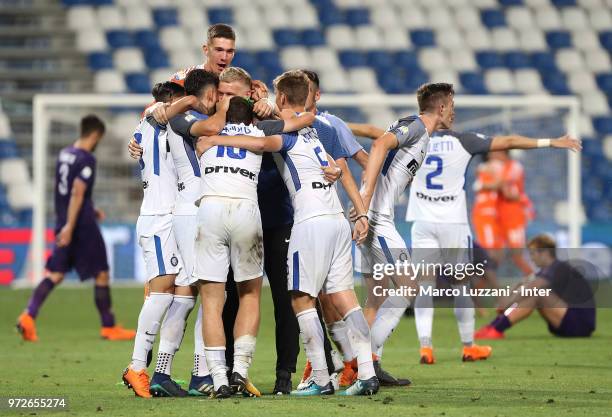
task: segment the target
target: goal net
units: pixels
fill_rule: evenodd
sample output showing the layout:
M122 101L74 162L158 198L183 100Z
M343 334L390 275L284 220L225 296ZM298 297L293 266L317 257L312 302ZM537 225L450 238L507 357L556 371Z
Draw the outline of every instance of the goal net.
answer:
M96 151L97 174L94 192L94 204L105 211L107 217L102 226L113 279L131 280L142 276L142 260L135 236L135 223L138 215L142 193L138 164L127 154L127 144L138 122L141 110L152 101L149 95L37 95L34 100L33 117L34 125L33 158L35 193L33 236L27 281L31 284L43 276L44 264L52 243L45 239L47 230L53 227L53 194L55 162L60 149L74 142L77 137L80 117L93 112L106 121L107 133ZM579 102L572 97L530 96L513 97L503 96L456 96L455 130L476 132L491 135L515 133L533 137L557 137L567 132L578 136ZM535 150L514 155L525 167L527 193L533 201L537 216L528 228L528 234L545 231L555 234L562 246L578 248L580 244L580 226L583 218L580 194L580 157L572 152ZM366 122L385 128L398 117L416 113L416 101L413 95L324 95L319 103L320 110L328 111L348 122ZM409 244L409 225L404 221L408 194L408 190L397 203L395 220L398 229ZM474 161L468 169L466 187L470 204L473 197ZM361 178L361 171L355 163L349 163L358 182ZM365 149L369 149L371 140L359 138Z

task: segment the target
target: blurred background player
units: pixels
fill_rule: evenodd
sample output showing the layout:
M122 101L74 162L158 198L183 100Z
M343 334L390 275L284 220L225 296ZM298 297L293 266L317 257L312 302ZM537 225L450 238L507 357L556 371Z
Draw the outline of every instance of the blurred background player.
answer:
M550 295L534 295L517 293L508 303L504 312L500 314L489 324L480 329L474 336L478 339L500 339L505 337L505 331L530 316L532 312L537 310L540 315L546 322L549 330L553 335L563 337L589 337L595 331L596 317L596 311L593 293L589 284L581 273L569 263L558 259L556 253L556 243L552 238L546 235L538 235L529 241L528 247L531 260L539 269L535 275L535 279L519 285L527 291L534 289L551 289Z
M55 229L56 241L53 251L46 265L49 275L40 282L32 294L26 309L18 318L17 328L25 341L38 341L35 322L40 308L52 290L63 281L65 274L74 268L82 281L95 277L94 298L101 320L101 337L108 340L132 340L136 331L125 329L115 324L115 318L111 308L111 299L106 249L98 224L104 217L104 212L94 208L92 197L95 178L96 161L93 153L104 135L106 126L96 115L87 115L80 120L80 136L73 145L62 149L59 154L56 167L56 178L54 190L55 198L56 225Z
M142 157L139 161L144 195L136 228L139 244L143 250L148 282L148 292L139 315L138 324L131 364L124 371L123 380L138 396L147 398L153 396L184 396L188 394L168 378L151 389L148 375L146 371L155 339L167 310L173 303L177 275L183 268L172 225L172 211L176 200L177 188L177 176L167 140L166 126L159 126L152 116L147 116L139 124L133 136L143 149ZM168 81L154 85L152 94L156 102L170 102L184 96L184 88L178 84ZM187 278L183 269L181 281L186 281ZM161 338L167 338L167 325L165 331ZM184 287L188 282L182 282Z

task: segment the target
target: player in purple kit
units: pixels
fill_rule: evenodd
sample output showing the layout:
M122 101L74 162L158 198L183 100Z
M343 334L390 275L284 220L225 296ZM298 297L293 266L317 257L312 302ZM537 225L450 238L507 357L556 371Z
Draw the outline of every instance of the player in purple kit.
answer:
M101 337L110 340L129 340L134 338L135 332L116 325L111 308L108 267L105 245L97 221L103 219L104 215L102 211L94 208L92 197L96 164L93 152L105 133L105 124L96 115L87 115L81 120L80 137L74 144L61 150L59 154L56 169L55 197L56 225L55 231L56 243L53 252L46 265L49 275L41 281L34 291L25 310L18 318L17 328L24 340L33 342L38 340L36 332L35 320L41 306L52 290L63 281L65 274L74 268L82 281L91 278L95 278L94 297L102 322Z

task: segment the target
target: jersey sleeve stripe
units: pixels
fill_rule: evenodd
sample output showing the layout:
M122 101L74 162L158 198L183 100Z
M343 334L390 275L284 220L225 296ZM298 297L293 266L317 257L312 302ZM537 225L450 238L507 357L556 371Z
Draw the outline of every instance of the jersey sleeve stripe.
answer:
M183 142L186 153L191 164L194 172L195 177L201 177L201 174L200 169L194 147L193 146L188 140L184 139L183 138Z
M159 142L159 138L160 130L159 126L156 126L154 131L154 135L153 146L154 146L153 153L153 167L154 175L160 176L160 165Z
M158 265L159 275L166 275L164 260L162 251L161 240L159 236L155 235L154 236L155 247L157 260Z
M393 257L384 237L382 236L378 236L378 239L381 246L383 252L388 263L392 264L394 263L393 258Z
M388 154L384 162L381 172L383 176L386 176L392 162L397 152L397 149L392 149Z
M286 165L289 170L296 192L301 189L301 184L297 170L293 162L287 152L279 152L282 157Z

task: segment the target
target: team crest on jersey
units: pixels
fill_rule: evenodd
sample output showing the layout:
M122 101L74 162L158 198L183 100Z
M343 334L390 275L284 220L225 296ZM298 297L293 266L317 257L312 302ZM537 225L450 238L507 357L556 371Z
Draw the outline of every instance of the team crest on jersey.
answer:
M190 114L186 114L185 116L185 120L189 122L190 122L197 119L196 118L196 117Z
M92 174L92 170L91 167L87 166L83 168L81 172L81 176L85 179L89 179L90 178Z
M173 256L172 256L170 261L172 266L175 267L178 265L178 259L173 253Z
M407 126L400 126L398 129L402 134L407 135L409 132L409 127Z

